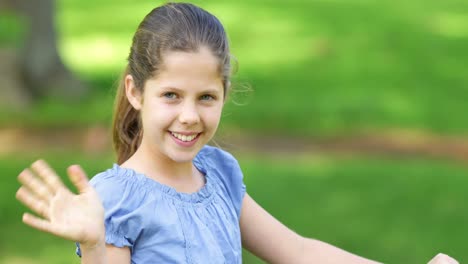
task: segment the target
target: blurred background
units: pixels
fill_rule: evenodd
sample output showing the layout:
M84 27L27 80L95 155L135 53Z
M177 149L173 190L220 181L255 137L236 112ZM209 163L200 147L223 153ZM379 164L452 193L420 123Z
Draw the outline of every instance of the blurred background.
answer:
M216 142L239 159L250 195L281 221L302 235L319 239L360 255L387 263L425 263L438 252L445 252L462 262L467 261L468 213L468 116L465 112L468 106L468 2L460 0L375 1L371 0L240 0L234 1L202 0L192 1L216 15L226 27L239 68L233 80L235 89L226 107ZM31 229L21 223L21 215L25 208L13 198L18 186L16 175L37 158L44 158L65 178L66 166L80 163L91 176L110 167L114 160L111 144L110 126L115 88L125 64L134 30L145 15L163 1L97 0L42 0L30 1L0 0L0 244L0 263L26 264L80 263L74 252L74 244ZM245 251L244 263L263 263Z

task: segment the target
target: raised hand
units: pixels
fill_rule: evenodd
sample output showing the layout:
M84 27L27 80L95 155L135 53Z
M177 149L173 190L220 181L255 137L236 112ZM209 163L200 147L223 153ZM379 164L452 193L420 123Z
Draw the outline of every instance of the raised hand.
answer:
M26 169L18 175L18 179L22 184L16 194L16 198L29 208L40 217L27 213L23 213L23 222L28 225L39 230L53 234L66 239L79 242L84 245L91 246L103 243L105 234L104 225L104 210L101 202L95 190L89 185L87 177L81 168L76 165L70 166L67 171L69 177L71 181L77 188L79 194L72 193L63 183L54 171L42 160L38 160L32 164L30 169Z

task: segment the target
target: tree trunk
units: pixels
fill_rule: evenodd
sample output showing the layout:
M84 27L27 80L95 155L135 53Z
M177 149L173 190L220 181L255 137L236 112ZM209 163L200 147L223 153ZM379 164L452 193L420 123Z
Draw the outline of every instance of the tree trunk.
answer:
M17 50L18 54L17 61L9 66L17 70L20 81L31 98L35 100L45 96L50 97L56 97L70 101L76 101L85 97L88 91L87 86L80 81L66 68L61 59L57 49L57 38L54 21L55 8L55 4L53 0L36 0L32 1L28 0L0 0L2 2L18 11L25 17L28 27L23 46ZM0 60L0 64L5 64L9 61ZM5 94L6 90L1 92ZM5 65L0 67L5 68Z
M59 96L65 99L79 99L86 95L87 89L64 65L59 55L57 48L57 39L54 21L55 8L55 4L53 0L37 0L33 1L27 0L21 0L20 7L29 20L30 29L27 35L23 52L21 55L20 67L22 70L23 78L34 97L47 95L50 96Z
M21 110L25 109L29 106L32 101L31 95L26 90L23 82L20 77L18 65L18 61L16 51L12 49L0 48L0 109L5 108L17 110Z

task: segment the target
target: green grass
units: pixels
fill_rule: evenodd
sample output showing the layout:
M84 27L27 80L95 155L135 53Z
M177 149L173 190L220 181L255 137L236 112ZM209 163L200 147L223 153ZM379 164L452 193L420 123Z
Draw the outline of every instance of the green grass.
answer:
M424 263L440 250L455 257L462 263L468 260L465 241L468 230L465 224L468 220L465 203L468 198L465 187L468 183L468 169L466 165L449 161L401 158L327 155L303 156L263 156L239 154L238 158L243 169L249 194L273 215L298 233L325 241L360 255L388 263ZM23 155L0 159L2 171L0 190L0 234L0 263L7 263L20 257L35 264L78 263L74 255L73 243L54 238L20 224L21 213L24 209L14 198L14 194L19 185L14 177L37 156L33 155L27 157ZM62 175L70 162L82 164L91 175L107 168L112 161L111 157L92 157L79 154L56 153L44 155ZM244 263L261 263L245 251Z
M468 129L468 118L465 114L468 82L467 68L468 52L468 3L459 0L402 1L285 1L259 0L228 2L210 1L194 1L217 15L225 25L230 36L233 52L239 61L240 69L233 83L250 83L254 90L247 100L248 104L240 107L231 103L227 104L224 122L226 127L244 129L258 133L295 134L319 136L355 132L400 128L412 130L432 131L444 134L464 134ZM0 126L7 126L13 122L22 125L69 125L75 123L70 116L79 116L78 120L83 123L101 122L112 113L108 97L113 94L113 83L123 68L133 32L141 19L156 3L135 3L127 0L113 1L103 0L90 2L73 0L60 0L58 5L57 24L60 35L60 49L67 64L83 78L90 81L95 91L91 99L74 106L61 102L48 101L40 104L27 113L7 114L0 118ZM93 114L75 115L84 109L91 109ZM0 31L0 35L7 39L10 33ZM57 109L68 109L59 114Z
M240 161L243 166L249 193L272 214L300 234L325 241L357 254L388 263L424 263L439 251L445 252L459 259L461 263L468 258L463 246L468 229L464 228L468 217L466 213L464 200L468 198L464 187L467 180L468 167L449 162L411 159L389 159L374 157L307 156L302 158L294 157L281 157L275 159L244 158ZM245 263L257 263L248 254Z

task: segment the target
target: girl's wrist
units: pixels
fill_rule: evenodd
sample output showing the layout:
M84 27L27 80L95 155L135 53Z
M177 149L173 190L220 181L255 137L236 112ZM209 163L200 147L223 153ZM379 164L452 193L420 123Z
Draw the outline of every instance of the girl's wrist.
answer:
M105 240L103 239L98 240L100 241L91 242L87 242L80 244L81 255L81 259L82 263L98 263L103 264L108 262L106 255L106 251Z
M93 237L88 237L88 239L82 239L84 240L78 243L80 243L80 247L83 248L91 250L105 245L105 229L104 224L98 228L92 228L89 230L97 236ZM91 230L94 230L94 232L92 231Z
M97 240L98 241L93 241L81 242L80 245L81 250L91 251L94 250L98 249L104 246L105 246L105 239L106 238L102 237Z

